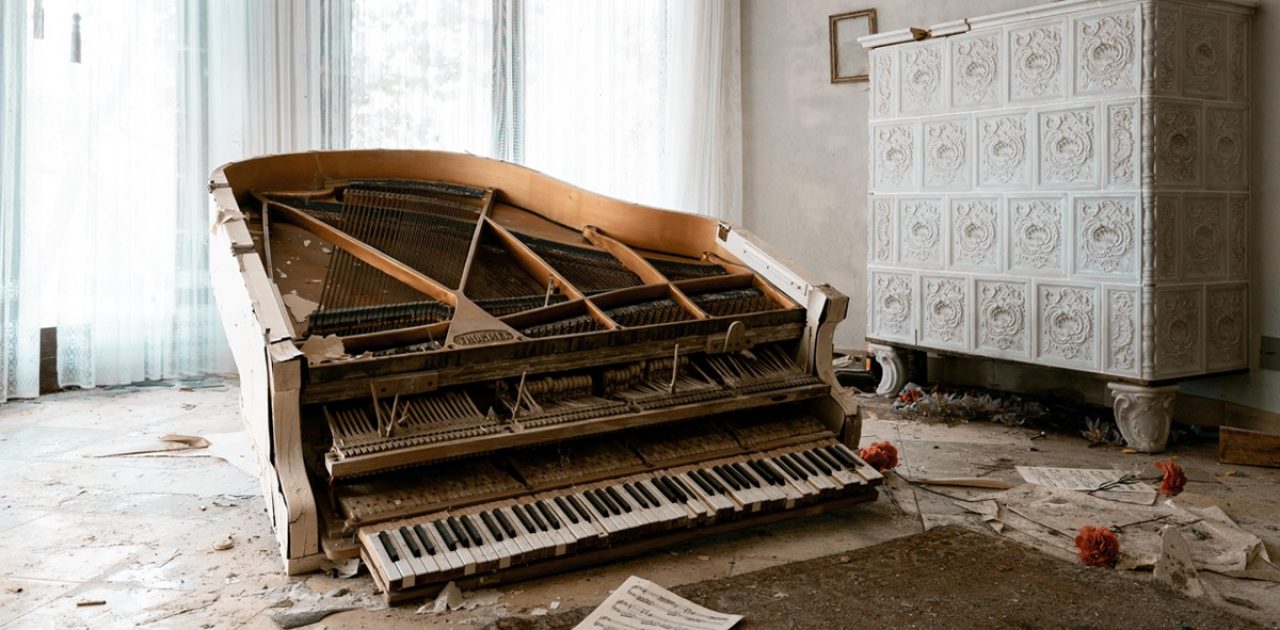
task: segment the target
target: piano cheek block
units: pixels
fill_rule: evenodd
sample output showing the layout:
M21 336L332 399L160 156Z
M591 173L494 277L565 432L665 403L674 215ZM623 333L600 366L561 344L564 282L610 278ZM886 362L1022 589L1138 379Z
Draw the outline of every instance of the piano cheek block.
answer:
M270 156L225 165L210 177L217 220L211 232L211 276L246 395L271 401L270 408L245 407L250 436L273 436L254 443L273 503L291 506L275 513L282 555L292 573L319 566L321 558L363 557L389 601L427 595L450 579L475 584L517 580L658 548L667 544L872 499L880 477L834 439L857 430L851 399L830 377L831 339L847 308L847 297L800 274L753 236L707 217L659 210L601 196L511 164L467 155L420 151L341 151Z

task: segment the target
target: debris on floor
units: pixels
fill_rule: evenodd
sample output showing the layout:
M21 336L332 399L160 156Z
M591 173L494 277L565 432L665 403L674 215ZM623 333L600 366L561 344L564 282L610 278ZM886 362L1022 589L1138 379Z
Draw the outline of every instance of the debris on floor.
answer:
M716 612L698 605L648 580L635 576L631 576L582 621L575 628L598 628L604 630L621 630L640 627L658 630L729 630L741 620L743 616Z
M1015 395L1002 396L970 390L959 392L947 392L943 387L936 385L927 391L913 383L909 383L902 389L892 407L906 418L950 424L984 420L1010 425L1021 425L1046 415L1047 410L1040 402L1026 401Z
M1135 473L1128 473L1116 470L1048 467L1016 466L1016 470L1027 483L1040 486L1087 492L1100 498L1143 505L1152 505L1156 500L1158 495L1157 490L1139 479Z
M443 613L451 611L472 610L483 607L490 607L496 605L502 596L500 592L490 589L464 593L458 588L454 582L450 580L437 596L434 602L422 605L416 610L416 614Z

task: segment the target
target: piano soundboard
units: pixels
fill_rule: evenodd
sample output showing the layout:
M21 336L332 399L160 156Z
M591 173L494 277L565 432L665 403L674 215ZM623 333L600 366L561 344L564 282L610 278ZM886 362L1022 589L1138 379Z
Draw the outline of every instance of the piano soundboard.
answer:
M860 419L852 395L837 385L831 370L831 337L848 299L805 275L746 231L705 217L664 211L608 199L510 164L465 155L412 151L344 151L272 156L231 164L214 172L211 259L218 303L241 375L241 402L287 571L300 574L340 559L360 557L389 601L429 595L451 580L475 585L522 579L642 552L697 537L873 500L882 477L856 456Z

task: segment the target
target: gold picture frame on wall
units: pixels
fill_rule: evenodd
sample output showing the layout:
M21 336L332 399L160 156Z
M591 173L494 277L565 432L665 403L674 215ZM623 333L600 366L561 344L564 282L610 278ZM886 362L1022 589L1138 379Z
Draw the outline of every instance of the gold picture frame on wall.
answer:
M862 10L829 16L831 83L864 82L869 80L869 54L856 40L862 36L877 33L876 13L875 9Z

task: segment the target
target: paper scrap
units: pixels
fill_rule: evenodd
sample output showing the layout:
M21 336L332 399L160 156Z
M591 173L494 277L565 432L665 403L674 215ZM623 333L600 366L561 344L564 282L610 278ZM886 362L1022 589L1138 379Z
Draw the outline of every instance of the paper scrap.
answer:
M345 356L345 350L341 338L336 335L323 336L313 335L304 341L300 349L306 356L309 365L313 366L324 362L334 360Z
M1120 481L1126 473L1117 470L1016 466L1017 471L1027 483L1045 487L1082 491L1088 491ZM1115 501L1144 505L1150 505L1154 503L1158 495L1155 489L1144 482L1135 480L1108 489L1092 492L1092 496Z
M1153 569L1153 579L1175 592L1194 598L1204 597L1206 593L1203 585L1197 574L1190 550L1185 540L1174 526L1164 526L1161 530L1161 554Z
M652 582L632 575L574 629L586 629L607 630L629 630L633 628L644 628L648 630L727 630L739 622L743 616L719 613L705 608L676 595Z
M318 303L314 301L298 296L295 292L282 295L282 299L289 311L295 321L300 323L306 321L310 314L318 308Z

